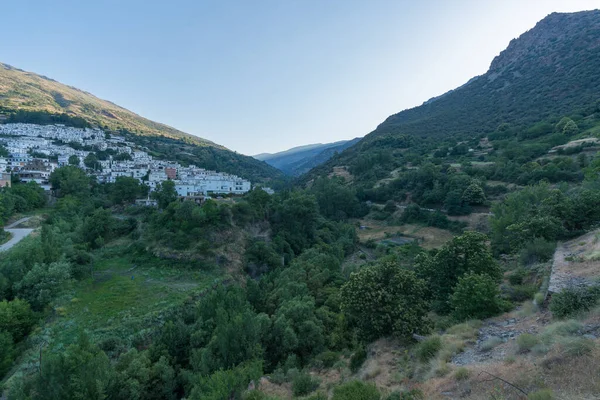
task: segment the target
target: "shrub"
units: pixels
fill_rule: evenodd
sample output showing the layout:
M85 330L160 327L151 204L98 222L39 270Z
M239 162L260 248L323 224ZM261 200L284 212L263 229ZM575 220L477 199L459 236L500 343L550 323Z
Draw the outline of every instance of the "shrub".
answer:
M412 389L412 390L404 392L400 392L396 391L392 392L386 399L387 400L420 400L425 399L423 392L418 389Z
M517 344L519 353L525 353L531 351L531 349L539 343L539 338L534 335L526 333L523 334L521 334L517 339Z
M465 340L469 339L473 339L478 335L479 329L481 325L481 321L477 320L471 320L451 327L445 332L448 334L453 335Z
M421 362L426 362L435 357L442 347L442 342L440 336L435 335L427 338L421 342L416 346L416 354Z
M358 371L365 361L367 357L367 353L365 349L362 347L353 353L350 359L350 369L354 374Z
M504 342L503 341L500 337L490 337L481 344L480 349L483 351L489 351L491 350L500 344Z
M310 376L308 373L299 373L293 380L292 385L292 389L294 396L304 396L316 390L319 385L319 381Z
M580 338L566 338L560 341L560 344L566 354L570 356L576 357L591 353L595 346L595 342L589 339L585 338L578 337Z
M519 252L519 258L522 264L526 265L530 265L539 262L543 262L547 261L551 259L554 253L557 244L553 241L548 241L542 238L537 238L532 241L526 244L524 248Z
M499 294L499 290L497 285L493 278L485 274L468 273L459 278L458 282L450 299L450 303L453 310L453 314L457 319L462 320L470 318L486 318L496 314L502 310L502 303Z
M553 392L549 389L543 389L531 393L527 396L528 400L550 400L554 399Z
M516 302L520 302L531 299L537 291L537 287L534 285L518 285L508 288L508 294L511 300Z
M460 367L462 368L457 369L454 375L454 376L457 381L461 381L466 380L469 378L470 374L470 370L464 367Z
M597 286L592 288L567 288L560 292L553 295L550 304L550 310L552 311L553 315L559 318L563 318L583 312L588 311L597 303L600 296L600 290Z
M334 388L332 400L380 400L381 396L375 385L358 381L352 381Z
M332 368L339 359L339 353L338 353L331 351L328 351L321 353L317 358L322 364L324 368Z
M545 295L543 293L539 293L539 292L534 295L534 303L539 306L543 304L545 299Z
M518 268L520 269L515 270L509 277L508 279L510 284L514 286L522 284L524 279L526 275L526 270L522 268Z

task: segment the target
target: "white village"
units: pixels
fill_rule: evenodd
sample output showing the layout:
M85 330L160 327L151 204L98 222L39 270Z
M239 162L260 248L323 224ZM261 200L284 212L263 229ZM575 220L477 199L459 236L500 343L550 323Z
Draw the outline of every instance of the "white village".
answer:
M184 166L176 162L154 159L146 150L118 135L111 135L98 128L77 128L60 125L41 125L18 123L0 124L0 145L5 147L9 155L5 157L0 157L0 186L10 185L12 174L17 174L22 182L37 182L46 190L51 190L49 179L51 173L57 168L67 165L73 165L85 170L87 174L96 178L99 183L114 183L118 177L132 177L147 185L153 192L163 181L172 180L181 199L203 200L211 195L240 195L252 190L251 182L234 175L221 172L207 170L194 165ZM138 199L138 204L155 205L155 200L149 199Z

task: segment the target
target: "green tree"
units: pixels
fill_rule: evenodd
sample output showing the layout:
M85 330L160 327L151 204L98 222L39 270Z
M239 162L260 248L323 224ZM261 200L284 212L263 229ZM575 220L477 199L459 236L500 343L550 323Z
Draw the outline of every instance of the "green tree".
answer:
M10 387L9 398L17 400L35 399L44 400L53 400L57 399L68 400L101 400L106 399L107 390L113 377L113 372L110 366L110 362L106 354L90 343L87 336L82 335L76 344L68 346L64 351L53 353L48 353L42 360L39 373L19 378L21 380Z
M341 300L342 310L353 318L362 336L370 340L392 334L402 337L409 337L414 333L426 333L430 328L430 324L426 317L428 310L428 303L426 299L426 284L412 272L404 269L394 262L387 261L363 269L356 273L352 274L350 278L341 288Z
M494 315L502 311L503 302L500 297L500 293L497 281L485 274L478 274L471 272L460 277L453 293L450 298L450 302L453 316L458 320L475 319L483 319Z
M148 187L140 183L139 180L132 177L117 177L115 182L111 189L112 201L117 204L132 203L138 198L146 196L148 191Z
M427 281L433 301L433 307L437 312L446 313L450 311L449 298L460 277L469 272L480 274L486 274L497 281L501 276L501 270L493 258L487 243L487 236L477 232L467 232L462 235L454 238L451 242L443 246L443 248L433 255L421 254L416 258L416 270L419 276Z
M486 198L485 193L481 186L477 182L473 182L467 187L463 193L462 197L462 201L470 205L480 205L486 202Z
M39 263L34 265L32 269L26 274L21 281L15 284L15 289L18 296L28 301L33 309L40 312L65 286L71 277L71 266L65 262L54 262L56 263L46 264Z
M26 336L35 322L35 315L28 302L17 298L9 302L5 300L0 303L0 330L9 333L14 340L18 342Z
M95 153L91 152L84 158L84 162L85 166L91 169L95 170L99 170L100 168L100 164L97 157Z
M14 346L12 336L8 332L0 330L0 376L4 376L9 370L11 366L13 361L14 351Z
M568 137L571 136L575 135L579 132L579 128L577 124L573 121L572 120L568 122L567 122L564 127L562 131L562 133Z
M280 235L289 243L295 254L299 254L306 248L314 243L316 231L319 219L318 205L314 196L299 192L294 192L289 197L279 204L272 218L275 233Z
M72 166L78 166L80 162L80 161L79 157L75 155L71 155L68 159L68 164Z
M88 243L94 248L102 247L105 241L109 239L112 233L114 225L114 222L111 211L107 209L98 208L90 215L86 218L80 229L83 240Z
M173 181L168 180L159 184L155 190L151 193L151 197L156 200L160 209L165 209L171 203L177 200L177 193L175 189L175 185Z
M50 176L50 182L53 189L58 190L59 197L62 197L70 195L79 198L87 197L89 194L90 180L86 174L79 168L72 166L65 166L55 170Z

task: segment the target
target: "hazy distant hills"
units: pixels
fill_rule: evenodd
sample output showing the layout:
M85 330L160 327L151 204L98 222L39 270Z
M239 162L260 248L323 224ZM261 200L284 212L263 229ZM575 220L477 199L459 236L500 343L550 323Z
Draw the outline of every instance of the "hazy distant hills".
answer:
M516 130L528 128L541 121L556 121L565 115L587 115L590 108L596 107L600 96L600 10L575 13L553 13L537 23L535 27L510 42L507 48L493 60L488 71L454 90L432 99L417 107L400 112L389 117L361 141L314 170L305 179L328 173L336 165L352 166L353 162L366 158L384 148L393 151L405 147L411 137L429 141L433 144L450 136L457 139L475 137L493 132L503 123Z
M356 138L351 140L347 140L324 144L313 144L296 147L288 150L276 153L264 153L253 156L257 159L265 162L291 176L298 176L327 161L333 156L358 142L361 138Z
M263 181L282 176L281 172L270 166L251 157L238 154L210 141L178 130L169 126L149 120L106 100L100 99L91 94L37 74L24 71L0 62L0 116L9 117L18 122L47 123L59 121L77 125L82 122L111 131L117 131L132 135L137 141L150 149L155 157L163 157L212 169L236 174L254 181Z

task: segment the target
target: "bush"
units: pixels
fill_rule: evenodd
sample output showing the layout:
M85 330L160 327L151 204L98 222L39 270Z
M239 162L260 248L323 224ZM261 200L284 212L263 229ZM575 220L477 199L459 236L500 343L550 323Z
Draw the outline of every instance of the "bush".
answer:
M500 344L504 342L503 341L500 337L490 337L490 338L486 340L481 344L480 349L483 351L489 351L491 350Z
M354 353L351 357L350 360L350 369L354 374L358 371L365 361L367 357L367 353L365 349L361 347L356 351Z
M553 241L548 241L542 238L537 238L532 241L526 244L524 248L519 252L519 258L522 264L526 265L530 265L539 262L544 262L550 260L553 256L557 244Z
M420 400L425 399L423 392L418 389L412 389L412 390L404 392L400 392L396 391L391 393L386 399L387 400Z
M442 347L442 342L440 336L435 335L427 338L421 342L416 346L416 354L421 362L426 362L435 357Z
M595 345L594 341L586 338L566 338L560 341L560 344L566 354L570 356L576 357L591 353L594 349Z
M535 345L536 346L539 342L539 338L534 335L526 333L523 334L521 334L517 339L517 344L519 353L525 353L531 351Z
M549 389L543 389L531 393L527 396L528 400L550 400L554 399L553 392Z
M454 375L454 376L457 381L461 381L466 380L469 378L470 374L470 370L464 367L460 367L462 368L457 369Z
M521 302L527 300L532 299L538 288L534 285L516 285L508 288L508 295L511 301L517 302Z
M522 268L518 268L520 269L515 270L509 277L508 279L510 284L514 286L522 284L524 279L526 276L526 270Z
M545 295L543 293L539 293L539 292L534 295L534 303L539 306L543 304L545 299Z
M600 296L600 288L596 287L591 288L568 288L560 292L553 295L550 302L550 309L555 317L559 318L563 318L583 312L588 311L597 303Z
M352 381L334 388L332 400L380 400L381 396L375 385L358 381Z
M316 358L323 364L321 365L325 368L331 368L339 359L339 354L335 352L329 351L327 351L322 353Z
M502 302L499 296L499 290L497 285L493 278L485 274L468 273L460 278L450 298L450 303L453 310L453 315L459 320L463 320L471 318L486 318L494 315L500 312L503 308Z
M293 380L292 385L292 389L294 396L298 397L299 396L304 396L316 390L319 385L319 381L313 378L310 374L306 373L299 373Z

